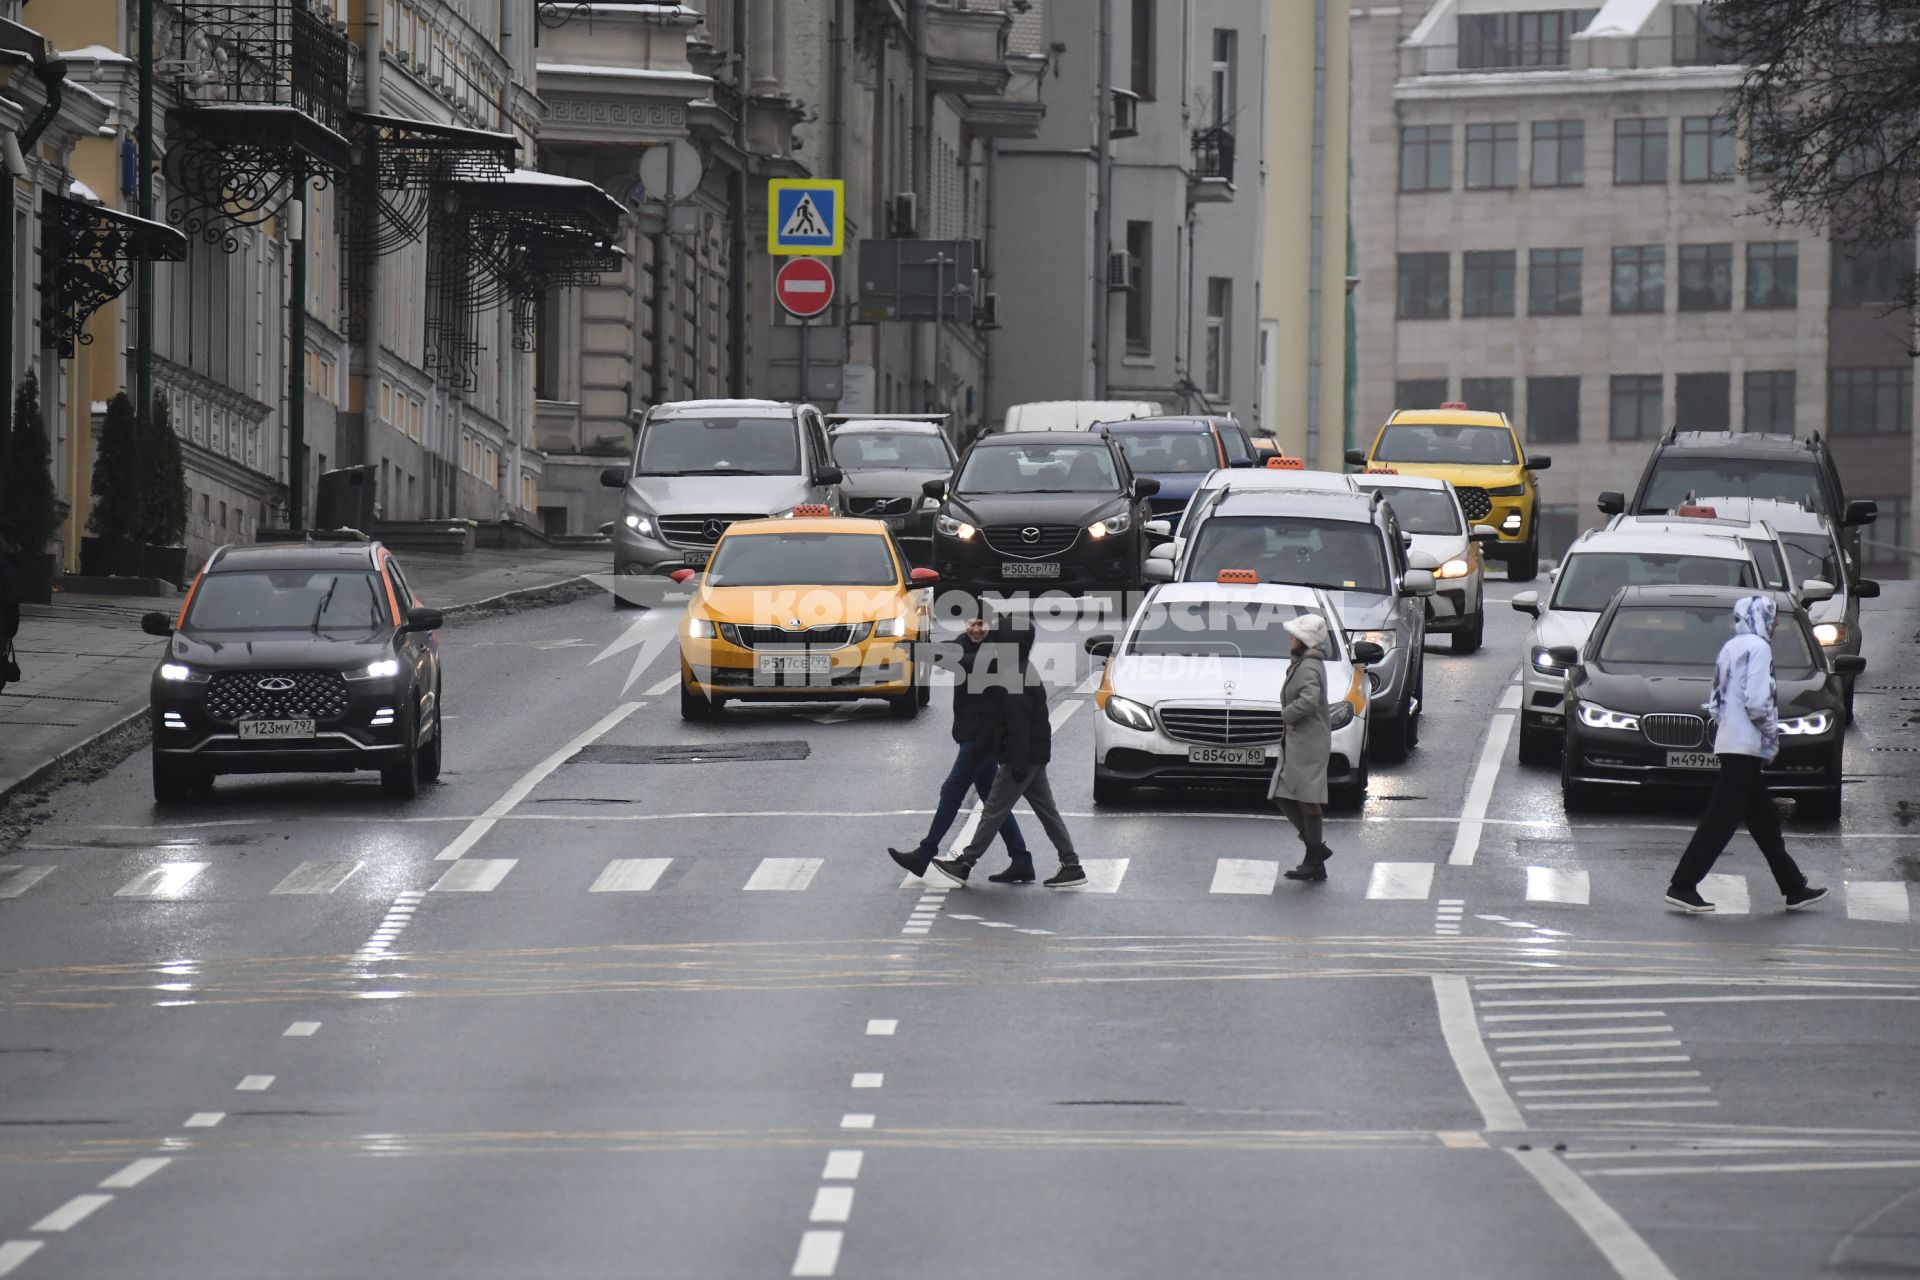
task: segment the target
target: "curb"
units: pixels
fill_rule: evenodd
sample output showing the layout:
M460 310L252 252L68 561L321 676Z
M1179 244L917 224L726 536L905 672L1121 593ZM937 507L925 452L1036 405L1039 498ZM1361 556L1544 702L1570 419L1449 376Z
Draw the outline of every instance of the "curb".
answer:
M81 741L64 749L18 778L0 785L0 807L6 806L13 795L39 782L66 763L87 752L104 739L120 732L149 714L150 707L149 696L144 694L122 701L115 713L116 718Z

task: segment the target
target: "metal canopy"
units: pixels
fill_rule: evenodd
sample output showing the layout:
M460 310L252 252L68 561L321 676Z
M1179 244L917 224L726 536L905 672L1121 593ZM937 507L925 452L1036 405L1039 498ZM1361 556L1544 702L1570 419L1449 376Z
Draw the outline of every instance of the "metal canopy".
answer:
M123 294L131 283L131 264L138 261L184 261L188 251L188 239L175 229L97 204L48 191L43 197L41 214L43 230L41 305L43 344L56 350L62 358L72 358L78 345L89 345L94 337L83 329L88 319L105 304Z

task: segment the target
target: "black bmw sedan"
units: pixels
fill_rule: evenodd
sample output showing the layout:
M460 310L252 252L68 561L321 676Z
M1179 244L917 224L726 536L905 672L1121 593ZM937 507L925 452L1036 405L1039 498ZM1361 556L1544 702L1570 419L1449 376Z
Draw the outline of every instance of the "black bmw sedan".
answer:
M967 452L950 483L928 482L925 493L942 501L934 523L933 560L945 583L972 590L1139 590L1147 542L1142 528L1150 515L1148 501L1159 489L1158 480L1134 477L1118 444L1101 432L1018 432L983 437Z
M1669 586L1628 587L1617 593L1597 624L1583 652L1567 646L1549 652L1569 673L1562 787L1569 811L1639 788L1708 789L1720 764L1713 750L1714 726L1703 708L1712 691L1718 652L1733 633L1732 605L1752 589ZM1772 593L1779 610L1773 641L1780 751L1763 773L1773 793L1794 798L1801 815L1830 821L1839 817L1842 785L1842 740L1845 724L1843 678L1865 669L1863 658L1843 656L1828 660L1814 637L1806 612L1787 594Z

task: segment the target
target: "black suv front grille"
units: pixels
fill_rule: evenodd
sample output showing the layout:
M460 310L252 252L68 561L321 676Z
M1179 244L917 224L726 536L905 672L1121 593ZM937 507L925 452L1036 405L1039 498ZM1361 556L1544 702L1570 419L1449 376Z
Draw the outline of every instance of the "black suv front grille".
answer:
M1470 522L1482 520L1492 513L1492 505L1489 493L1485 488L1470 486L1456 486L1456 492L1465 515Z
M346 682L340 673L331 671L254 671L216 673L210 681L206 698L206 712L216 723L231 724L243 719L312 719L318 721L332 721L346 715L350 700Z
M984 530L986 544L996 553L1012 558L1041 558L1060 554L1070 548L1076 541L1081 530L1078 525L991 525Z
M676 545L701 547L714 545L732 522L742 520L763 518L763 514L697 514L658 517L657 523L665 540Z
M1264 745L1279 742L1284 735L1284 721L1281 711L1217 707L1162 707L1159 713L1162 725L1168 736L1183 741L1207 745L1236 746Z

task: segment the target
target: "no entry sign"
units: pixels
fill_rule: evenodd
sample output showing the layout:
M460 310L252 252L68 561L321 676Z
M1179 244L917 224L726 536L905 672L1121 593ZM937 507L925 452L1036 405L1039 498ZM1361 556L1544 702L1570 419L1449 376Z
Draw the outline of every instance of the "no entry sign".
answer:
M783 264L776 277L775 288L777 300L786 311L798 318L814 318L828 309L834 297L834 279L831 269L818 258L796 257Z

